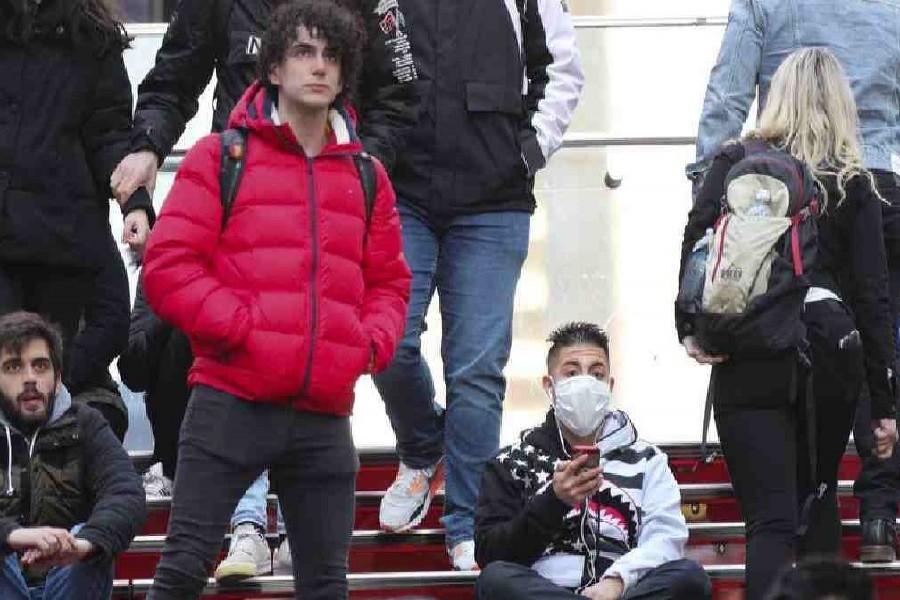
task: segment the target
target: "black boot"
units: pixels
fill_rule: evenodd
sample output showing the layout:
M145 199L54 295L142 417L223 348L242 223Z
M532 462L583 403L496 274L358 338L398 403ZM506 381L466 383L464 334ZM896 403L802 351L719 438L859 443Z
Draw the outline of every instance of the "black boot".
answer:
M896 558L896 531L894 522L886 519L874 519L862 522L861 529L860 560L865 563L876 563L893 562Z

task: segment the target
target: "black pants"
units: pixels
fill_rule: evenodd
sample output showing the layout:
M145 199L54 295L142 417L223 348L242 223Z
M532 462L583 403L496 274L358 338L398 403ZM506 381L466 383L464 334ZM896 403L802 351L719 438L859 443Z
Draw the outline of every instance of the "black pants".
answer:
M860 503L860 519L864 521L875 519L895 520L900 499L900 447L895 447L893 456L888 459L880 459L873 455L874 442L871 427L869 393L865 390L861 395L854 430L855 445L862 462L862 468L854 487L854 494ZM900 242L900 184L896 175L889 171L872 170L879 192L891 205L883 208L883 215L885 242L888 253L890 290L895 323L900 322Z
M219 551L235 506L251 483L268 467L273 486L281 501L293 562L296 597L310 600L347 598L348 554L353 525L355 479L359 463L353 444L349 419L296 411L287 407L248 402L207 387L199 386L193 389L182 427L177 473L167 537L148 600L198 598Z
M175 480L178 455L179 434L190 395L187 381L188 373L193 361L193 357L189 340L185 334L177 329L170 328L157 366L158 371L150 374L154 382L153 388L148 390L145 396L145 404L154 439L154 459L162 464L163 475Z
M489 564L481 572L476 583L476 595L479 600L575 600L583 597L565 588L556 585L530 568L516 563L498 561ZM710 580L702 568L693 561L683 559L665 563L650 571L622 595L622 600L708 600L712 593Z
M722 449L746 525L746 600L762 599L779 570L796 558L811 554L836 554L840 553L841 533L836 493L837 471L849 437L862 379L862 350L837 350L837 342L854 323L839 302L821 301L806 306L806 319L811 346L813 415L806 405L803 371L799 373L796 387L785 381L762 377L757 371L751 371L757 381L746 380L739 394L742 404L732 403L728 388L716 387L715 419ZM815 475L811 474L810 431L814 433ZM823 484L825 491L821 498L807 505L812 493ZM742 365L736 361L724 368L740 373ZM808 526L804 536L797 535L801 520ZM726 380L732 385L741 380L732 374ZM773 369L782 376L793 371ZM758 394L758 403L751 402L752 393ZM769 390L779 390L773 397Z

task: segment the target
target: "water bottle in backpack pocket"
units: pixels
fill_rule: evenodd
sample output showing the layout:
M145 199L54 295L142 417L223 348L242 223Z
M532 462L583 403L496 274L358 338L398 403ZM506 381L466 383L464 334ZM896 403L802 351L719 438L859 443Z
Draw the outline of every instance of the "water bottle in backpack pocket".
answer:
M696 314L702 311L702 299L706 276L706 263L712 238L714 233L712 228L707 228L703 237L696 242L686 263L679 288L676 302L679 309L690 314Z

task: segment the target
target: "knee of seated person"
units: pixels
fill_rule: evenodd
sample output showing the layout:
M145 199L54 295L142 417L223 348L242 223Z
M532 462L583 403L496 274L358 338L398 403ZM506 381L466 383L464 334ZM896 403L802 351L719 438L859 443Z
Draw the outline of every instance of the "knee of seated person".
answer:
M680 559L674 565L678 571L678 575L674 580L670 589L671 599L676 600L709 600L712 596L712 585L708 575L702 567L694 561L686 559Z
M491 600L505 598L509 597L509 593L512 583L511 572L515 564L504 561L494 561L485 566L480 572L475 584L476 596L479 600Z

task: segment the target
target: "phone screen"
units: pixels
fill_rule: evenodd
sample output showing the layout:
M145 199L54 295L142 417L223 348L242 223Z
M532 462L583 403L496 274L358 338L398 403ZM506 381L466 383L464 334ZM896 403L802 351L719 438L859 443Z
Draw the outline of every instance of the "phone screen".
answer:
M596 468L600 463L600 455L599 448L593 444L589 446L573 446L573 452L576 457L586 454L588 455L587 463L586 463L585 468Z

